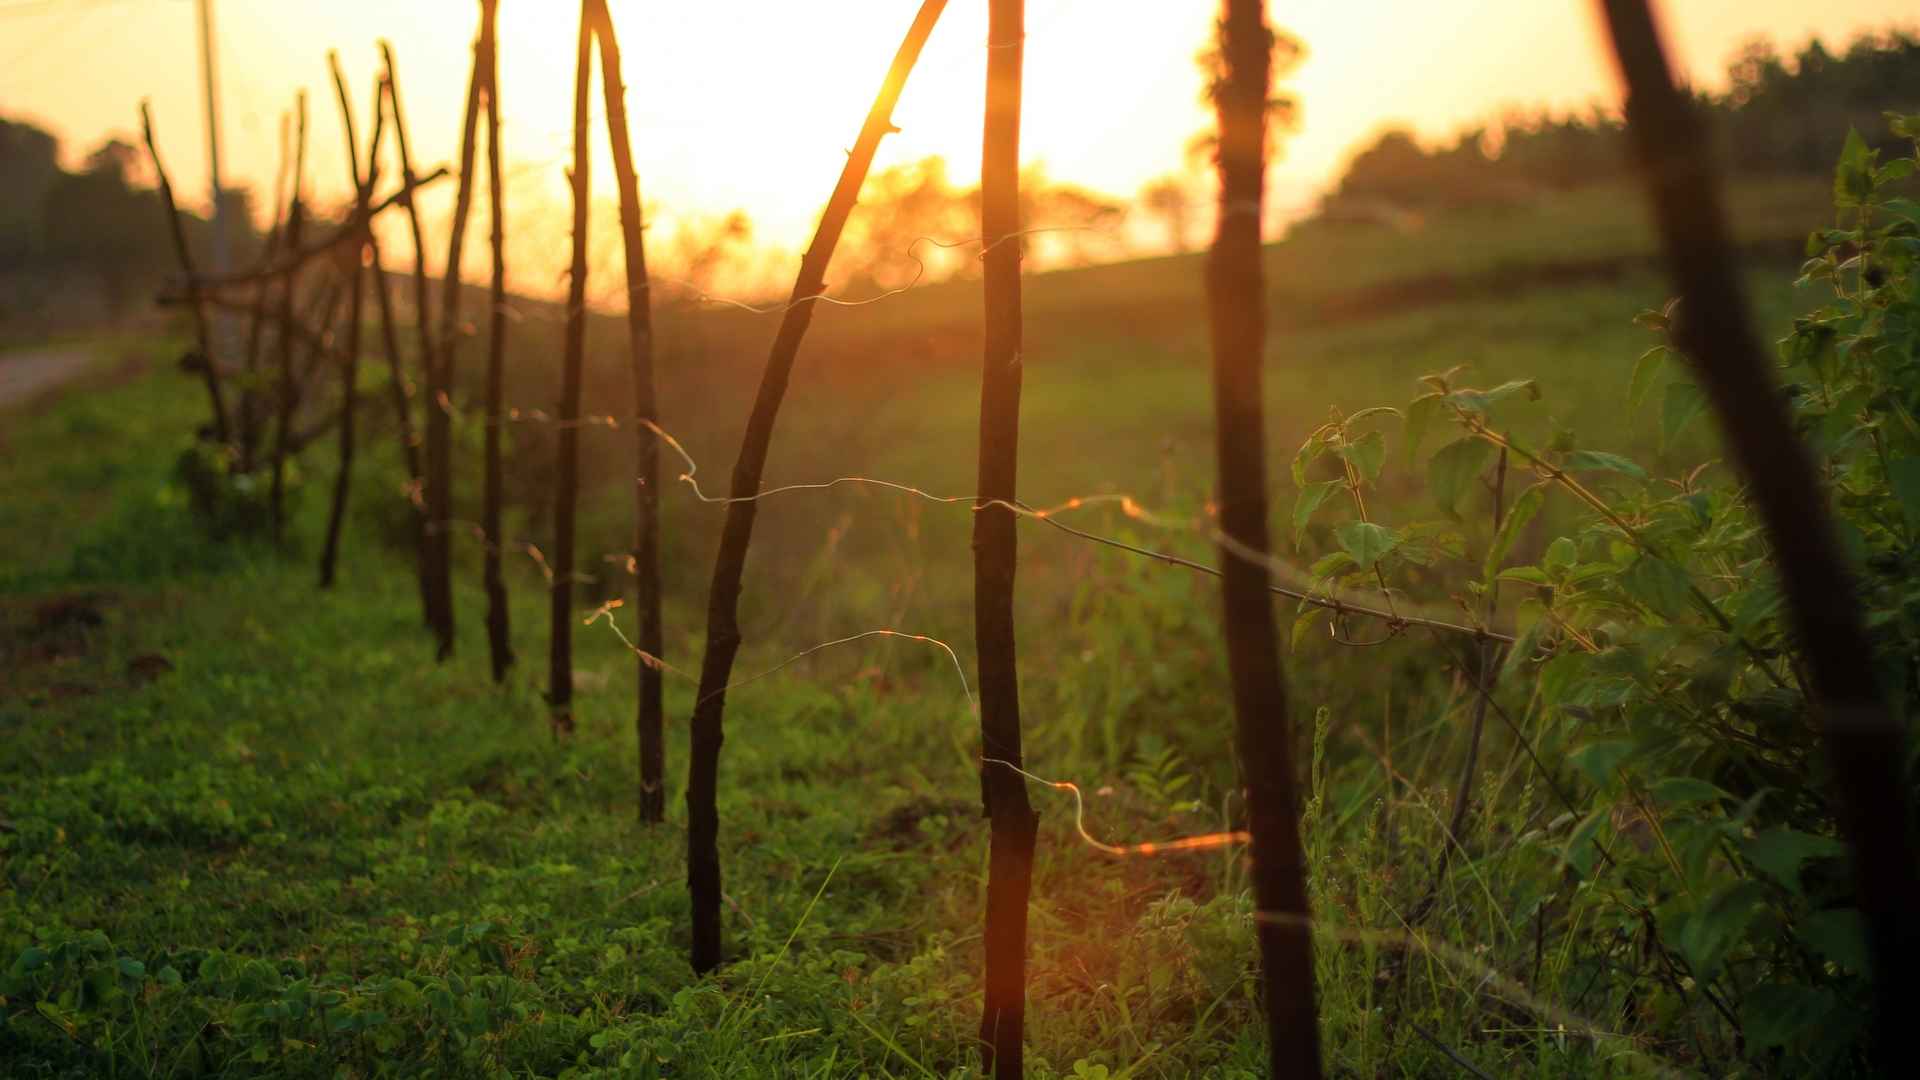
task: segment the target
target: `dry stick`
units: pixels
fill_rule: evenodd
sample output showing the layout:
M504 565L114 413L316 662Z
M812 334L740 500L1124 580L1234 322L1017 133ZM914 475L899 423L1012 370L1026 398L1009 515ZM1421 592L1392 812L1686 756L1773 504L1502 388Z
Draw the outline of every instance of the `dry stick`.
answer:
M464 113L456 199L450 230L448 253L441 280L441 325L438 354L424 353L433 392L429 405L449 399L454 389L455 360L461 329L463 247L472 204L479 106L486 79L487 51L492 47L487 5L483 3L480 36L474 47L474 57ZM453 653L455 632L452 603L452 537L449 523L452 516L452 444L450 416L445 408L428 408L426 452L427 467L425 497L427 502L431 584L439 604L439 658L445 660Z
M514 658L509 637L509 611L499 540L502 530L502 410L507 306L502 166L499 111L498 42L495 31L497 0L485 0L483 7L483 34L487 67L486 100L490 210L491 281L489 346L485 396L487 426L484 436L483 498L481 518L485 543L483 581L488 603L486 618L492 674L496 682L502 682Z
M410 198L405 201L414 252L414 297L420 361L425 377L428 406L426 410L426 466L421 478L425 483L428 500L424 529L422 565L429 626L437 639L437 658L443 661L451 656L454 636L449 578L443 572L442 554L451 550L442 520L434 517L432 495L434 488L436 432L444 432L445 412L435 407L448 389L440 383L431 323L425 237L416 201ZM385 96L391 117L403 182L411 187L414 176L391 44L380 42L385 71ZM468 125L463 158L470 162L472 124ZM469 169L463 168L461 181L464 186Z
M580 408L585 329L585 294L588 273L589 151L588 138L591 59L590 0L582 0L576 62L573 162L571 177L573 208L568 313L565 328L562 391L559 413L562 423L557 440L559 454L555 514L554 582L551 588L548 698L554 735L568 735L575 729L572 714L572 605L578 458L578 430L575 424Z
M991 825L984 934L984 1009L979 1032L984 1073L1001 1079L1023 1076L1026 939L1037 821L1021 774L1022 747L1013 602L1017 564L1017 518L1005 504L1015 499L1022 372L1021 242L1015 236L1020 230L1019 141L1022 97L1024 0L990 0L981 182L984 255L984 347L979 428L977 501L973 535L975 623L983 758L1011 763L1012 768L981 766L982 798Z
M774 342L743 437L730 489L738 500L729 504L715 563L709 599L707 639L701 667L700 691L692 718L688 790L688 877L693 919L691 959L695 972L709 972L721 963L721 884L718 845L717 783L727 682L740 642L737 612L744 565L758 504L750 499L758 490L780 404L794 362L824 284L825 271L883 136L893 129L890 115L909 73L947 0L924 0L895 57L845 165L800 268L788 307Z
M1861 619L1858 594L1846 570L1811 459L1795 433L1758 339L1734 264L1719 177L1703 149L1709 146L1698 113L1675 84L1646 0L1602 0L1627 94L1628 127L1646 176L1675 286L1687 305L1676 330L1683 350L1705 388L1766 527L1797 638L1811 668L1813 700L1838 789L1841 825L1850 845L1857 903L1867 922L1875 991L1877 1051L1887 1063L1906 1041L1896 1026L1902 1013L1896 988L1920 965L1920 893L1903 772L1908 756L1905 732L1879 695L1871 645Z
M655 658L664 656L662 606L659 560L658 471L659 443L647 426L657 424L650 289L645 257L642 209L625 108L620 52L606 0L590 0L601 61L602 81L620 209L628 293L628 332L636 424L635 522L632 554L637 596L638 647ZM636 663L639 694L636 715L638 751L638 817L645 822L664 821L664 691L662 671L642 660Z
M1261 0L1223 0L1220 49L1225 72L1213 91L1219 115L1220 208L1218 234L1206 267L1217 435L1219 516L1222 530L1234 543L1222 543L1224 626L1236 719L1236 739L1245 783L1256 908L1302 922L1262 921L1257 930L1264 974L1271 1076L1313 1078L1321 1076L1311 940L1303 921L1310 918L1298 820L1290 723L1265 557L1268 550L1262 375L1266 328L1261 229L1272 40Z
M209 396L213 418L213 434L216 441L223 444L229 440L230 427L221 389L217 364L212 351L211 335L204 307L199 301L199 294L191 284L195 276L192 258L174 199L172 188L157 150L148 103L143 100L141 107L143 135L154 169L158 188L167 216L170 233L180 267L189 284L192 314L201 357L204 379Z
M285 334L283 379L278 399L272 456L272 500L276 541L281 538L285 518L281 512L286 462L300 449L295 444L294 419L305 397L305 387L329 347L328 341L339 307L340 281L329 280L308 315L319 315L314 330L304 335ZM307 355L305 367L296 370L290 357L296 340L306 346Z
M419 443L412 417L411 394L402 356L387 275L378 241L369 237L368 248L373 289L380 313L383 344L390 368L389 388L396 414L399 439L407 472L414 537L416 577L421 601L423 622L430 630L433 626L433 603L427 570L428 549L424 504L417 496L425 485Z
M250 321L239 403L238 470L244 474L253 472L258 441L257 422L257 383L267 301L273 284L272 280L264 279L256 283L254 291L254 307ZM263 258L270 263L277 254L284 226L286 176L289 165L289 118L283 113L280 118L279 139L279 157L274 185L273 208L274 218L266 237Z
M334 253L343 246L356 242L364 243L372 221L394 207L409 204L415 192L433 185L450 174L444 166L407 181L390 194L370 206L363 220L356 220L352 217L319 239L283 253L278 259L258 269L227 275L205 275L194 278L189 284L203 291L222 290L258 285L286 277L303 269L315 259Z
M330 588L335 580L339 543L348 499L355 448L355 425L359 359L366 277L363 261L365 246L354 247L349 272L352 278L344 361L341 374L343 396L339 424L339 460L320 566L320 588ZM350 174L356 188L355 219L364 220L378 172L377 161L382 134L384 113L375 98L375 124L368 155L368 167L364 175L360 167L357 137L351 104L336 52L329 52L329 62L342 115Z
M278 343L278 371L275 378L276 434L271 467L270 508L273 540L278 543L284 539L284 480L287 436L296 402L293 364L294 336L291 332L299 275L297 271L288 275L282 284L279 312L281 327ZM305 214L302 196L307 130L307 111L305 91L296 94L297 121L296 126L295 162L287 211L286 241L296 249L301 242Z

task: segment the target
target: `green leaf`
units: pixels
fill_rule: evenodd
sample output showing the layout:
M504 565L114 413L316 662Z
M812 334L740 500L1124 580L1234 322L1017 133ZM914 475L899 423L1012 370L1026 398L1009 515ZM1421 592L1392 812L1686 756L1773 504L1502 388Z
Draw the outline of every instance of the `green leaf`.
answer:
M1630 596L1652 612L1671 621L1679 620L1688 609L1691 601L1690 580L1682 570L1667 560L1653 556L1641 555L1620 574L1620 585Z
M1721 799L1732 799L1730 795L1711 783L1694 777L1677 776L1662 778L1651 785L1651 793L1657 803L1663 806L1672 806L1715 801Z
M1348 521L1336 527L1335 536L1342 549L1350 555L1359 570L1364 571L1371 569L1400 542L1399 536L1391 530L1371 522L1359 521Z
M1815 912L1801 920L1797 929L1798 937L1822 956L1845 969L1861 973L1871 973L1871 954L1867 943L1864 919L1857 908L1846 907Z
M1291 628L1290 641L1291 651L1297 653L1307 635L1320 620L1330 618L1331 614L1326 608L1315 606L1306 606L1297 612Z
M1667 385L1662 407L1662 445L1671 448L1681 433L1706 408L1706 398L1695 384L1683 381L1675 381Z
M1804 863L1812 859L1836 857L1844 853L1844 845L1832 838L1809 834L1782 827L1761 832L1744 844L1747 859L1756 867L1797 895L1800 891L1800 876Z
M1519 582L1532 585L1544 586L1550 585L1551 581L1544 572L1534 566L1521 566L1503 569L1497 576L1497 580Z
M1747 1050L1750 1054L1797 1043L1806 1035L1817 1033L1826 1022L1839 1002L1830 991L1789 984L1763 984L1749 989L1741 1003L1741 1026Z
M1687 961L1695 978L1704 981L1717 976L1728 953L1739 941L1758 914L1764 909L1766 894L1765 887L1756 881L1745 880L1732 883L1717 893L1702 909L1692 912L1679 926L1674 934L1679 950Z
M1429 464L1428 473L1429 488L1437 505L1448 515L1458 517L1456 506L1472 482L1485 469L1493 454L1493 446L1478 437L1467 436L1450 443L1437 452Z
M1591 782L1600 787L1609 787L1614 781L1618 767L1636 750L1633 742L1622 739L1607 739L1590 743L1569 754L1569 760L1586 775Z
M1324 433L1317 431L1305 440L1297 452L1291 464L1291 474L1297 488L1306 488L1306 468L1324 452L1326 445Z
M1540 400L1541 394L1536 381L1532 379L1521 379L1507 382L1483 393L1484 398L1491 404L1516 395L1524 393L1530 400Z
M1309 569L1310 576L1316 580L1330 577L1346 569L1354 564L1354 559L1347 551L1342 550L1329 553L1314 562Z
M1415 399L1406 410L1405 423L1405 457L1407 465L1410 469L1429 428L1443 416L1445 408L1445 396L1438 392L1432 392Z
M1514 545L1520 534L1538 513L1544 500L1544 486L1537 483L1524 490L1507 510L1499 531L1491 543L1482 568L1482 580L1492 580Z
M1599 855L1599 848L1595 840L1610 820L1610 807L1603 806L1589 813L1570 833L1562 855L1564 861L1575 868L1583 877L1590 876L1593 866Z
M1542 565L1550 574L1563 571L1577 561L1578 551L1576 542L1570 537L1562 536L1555 539L1549 546L1542 560Z
M1834 178L1834 199L1838 207L1857 207L1872 193L1871 167L1873 155L1856 128L1849 128Z
M1646 472L1638 465L1625 457L1607 452L1582 450L1568 453L1562 466L1569 471L1602 471L1618 473L1644 481L1647 477Z
M1378 431L1372 431L1359 439L1344 444L1339 451L1340 456L1355 468L1363 480L1370 481L1377 479L1384 464L1386 453L1384 436Z
M1632 373L1629 390L1629 403L1631 408L1638 409L1651 386L1653 379L1664 365L1670 353L1670 349L1664 345L1656 345L1645 351L1636 361Z
M1293 541L1296 548L1301 544L1305 530L1315 512L1332 493L1346 485L1343 478L1308 485L1301 489L1295 501L1293 513Z
M1920 457L1909 456L1894 459L1887 466L1889 484L1898 503L1903 517L1910 528L1920 529Z
M1910 198L1899 197L1887 200L1881 205L1882 209L1916 224L1920 224L1920 203Z

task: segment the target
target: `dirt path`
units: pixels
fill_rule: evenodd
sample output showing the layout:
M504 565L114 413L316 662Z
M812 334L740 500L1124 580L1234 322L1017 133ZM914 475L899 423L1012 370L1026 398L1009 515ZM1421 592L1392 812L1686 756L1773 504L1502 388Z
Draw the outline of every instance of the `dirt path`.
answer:
M0 353L0 412L27 404L48 391L85 373L93 358L93 350L87 346L69 345L54 345Z

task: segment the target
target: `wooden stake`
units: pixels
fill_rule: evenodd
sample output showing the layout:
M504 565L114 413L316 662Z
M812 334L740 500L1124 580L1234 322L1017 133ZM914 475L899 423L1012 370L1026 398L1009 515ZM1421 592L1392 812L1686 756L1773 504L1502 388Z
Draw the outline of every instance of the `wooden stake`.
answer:
M1214 92L1219 119L1220 205L1218 231L1206 268L1213 364L1220 527L1232 544L1222 544L1224 627L1236 722L1236 739L1246 792L1254 898L1259 910L1278 916L1257 923L1269 1036L1270 1076L1316 1080L1321 1074L1305 869L1301 844L1290 724L1266 559L1269 549L1262 378L1266 325L1261 236L1272 39L1262 0L1223 0L1221 53L1225 71Z
M628 332L635 414L636 460L634 537L631 553L636 586L638 648L654 658L664 657L659 551L658 492L659 440L644 424L657 422L650 296L639 188L630 141L620 54L612 19L605 0L590 0L594 30L598 42L606 113L619 198L627 283ZM662 671L644 657L636 657L638 696L636 720L638 751L638 816L644 823L664 820L664 712Z
M923 0L858 136L802 262L790 300L773 345L746 428L732 478L731 494L710 588L707 637L691 728L688 801L688 875L693 921L691 964L696 972L712 971L722 961L721 882L718 848L717 782L727 684L740 643L737 604L757 506L755 501L782 398L818 296L824 291L826 270L882 137L893 129L890 114L911 69L947 0Z

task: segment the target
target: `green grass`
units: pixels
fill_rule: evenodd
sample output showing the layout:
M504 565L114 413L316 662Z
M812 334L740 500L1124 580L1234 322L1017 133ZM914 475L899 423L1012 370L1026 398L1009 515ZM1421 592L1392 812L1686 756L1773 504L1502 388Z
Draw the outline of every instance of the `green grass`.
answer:
M9 1075L335 1075L941 1076L973 1073L986 830L978 812L974 722L946 656L915 642L876 640L818 654L731 694L721 804L730 965L707 979L687 969L680 802L690 684L669 680L669 823L634 822L631 659L604 625L578 630L579 736L555 742L539 694L546 638L540 578L529 561L514 562L516 667L505 687L486 682L476 553L463 553L458 657L434 665L407 570L389 446L362 479L339 589L317 592L312 569L330 455L314 452L289 548L205 540L170 477L204 402L154 345L145 376L90 386L9 425L1 464L0 894L0 1072ZM1315 760L1310 841L1326 1056L1338 1075L1447 1075L1437 1040L1495 1075L1628 1076L1698 1061L1668 1019L1636 1015L1631 986L1604 978L1557 882L1556 841L1526 832L1541 803L1512 740L1490 733L1484 790L1506 792L1483 849L1458 862L1421 940L1394 937L1425 884L1460 746L1463 707L1433 641L1345 651L1314 638L1290 656L1303 759ZM1433 244L1368 230L1275 248L1274 279L1315 282L1277 305L1268 380L1278 516L1291 502L1284 461L1327 408L1406 403L1420 374L1467 362L1485 383L1534 374L1546 397L1521 423L1537 435L1562 424L1668 469L1711 451L1706 441L1660 448L1655 420L1623 411L1628 367L1648 342L1629 318L1663 294L1646 268L1542 290L1518 269L1549 257L1546 223L1637 257L1645 234L1605 229L1613 205L1578 203L1538 208L1515 223L1435 222ZM1023 535L1019 618L1030 767L1085 787L1089 829L1111 840L1158 839L1225 828L1232 819L1230 721L1211 582L1029 527ZM1029 1038L1032 1076L1260 1076L1264 1063L1245 872L1231 852L1115 861L1077 842L1067 796L1036 789L1044 824L1033 895ZM1210 407L1194 258L1039 277L1031 284L1021 491L1035 503L1118 489L1175 512L1197 511L1211 486ZM776 441L769 484L862 473L958 495L971 490L977 352L957 284L862 310L823 312ZM855 487L765 503L746 585L744 677L826 639L885 625L949 640L971 673L969 512ZM720 491L770 322L721 316L666 327L667 420ZM675 493L667 500L669 661L694 668L716 511ZM586 450L595 487L582 552L621 549L629 435L593 432ZM1461 293L1322 319L1311 301L1443 274L1478 283ZM518 429L519 531L543 537L543 433ZM1085 525L1208 558L1200 540L1092 511ZM592 407L617 411L625 389L616 356L598 353ZM1758 277L1771 334L1797 301ZM518 367L515 401L546 402L543 368ZM1457 234L1489 237L1450 263L1437 260ZM618 589L596 557L588 601ZM1570 1015L1632 1039L1568 1033ZM1384 799L1387 766L1409 778L1400 798Z

